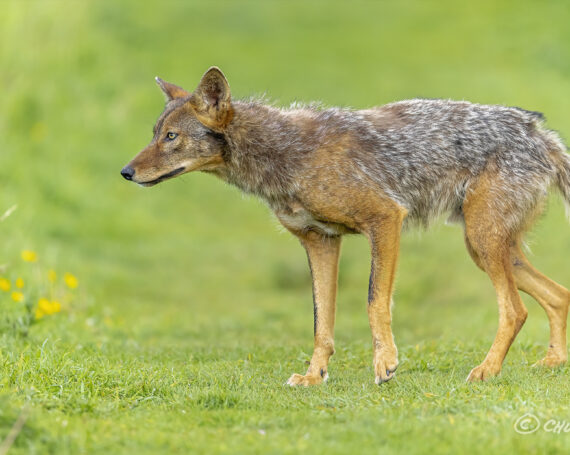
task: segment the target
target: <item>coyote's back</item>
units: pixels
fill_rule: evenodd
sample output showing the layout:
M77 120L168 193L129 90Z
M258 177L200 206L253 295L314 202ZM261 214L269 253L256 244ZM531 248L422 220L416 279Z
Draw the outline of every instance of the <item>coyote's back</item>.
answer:
M506 214L506 205L510 206L510 215L505 221L513 229L517 229L524 220L524 216L535 209L545 197L550 186L557 185L564 195L568 193L567 176L569 166L565 148L557 134L544 128L542 114L513 107L474 104L466 102L418 99L399 102L373 109L354 113L355 121L369 124L360 136L362 146L350 151L350 156L357 164L360 171L376 183L395 200L408 209L408 221L427 225L430 219L444 212L451 212L451 220L460 220L463 201L473 183L487 171L495 174L494 190L502 194L502 198L494 203L504 206L496 209Z

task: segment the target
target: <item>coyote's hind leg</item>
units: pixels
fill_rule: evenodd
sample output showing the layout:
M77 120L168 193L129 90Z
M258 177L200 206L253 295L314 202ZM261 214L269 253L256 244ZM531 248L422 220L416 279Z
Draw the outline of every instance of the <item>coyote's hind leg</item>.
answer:
M498 221L502 218L492 211L492 198L497 197L496 193L489 190L488 181L482 181L473 191L464 204L465 231L468 249L475 261L489 276L496 291L499 309L499 327L494 341L484 361L469 373L468 381L484 380L499 373L508 350L525 321L528 313L518 293L510 255L510 246L513 241L513 235L506 226L502 226Z
M538 366L554 367L565 363L567 359L567 346L566 337L568 312L570 303L570 291L547 277L534 268L523 253L518 242L513 242L510 250L511 262L513 266L513 274L518 289L533 297L543 308L548 316L550 328L550 338L548 350L546 356L534 365ZM484 270L483 264L466 236L465 240L467 249L475 263Z
M548 316L550 328L550 338L548 350L546 356L534 365L553 367L563 364L567 359L566 329L568 312L570 301L570 291L550 279L535 269L526 258L518 245L511 246L511 258L515 279L519 289L533 297L543 308Z

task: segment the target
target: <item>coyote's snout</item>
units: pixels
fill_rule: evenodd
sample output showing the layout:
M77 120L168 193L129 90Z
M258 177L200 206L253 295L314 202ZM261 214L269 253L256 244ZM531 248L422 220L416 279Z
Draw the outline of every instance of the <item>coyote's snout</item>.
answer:
M205 171L265 200L281 223L298 238L306 250L313 279L314 313L314 353L306 375L293 374L287 382L291 385L312 385L326 380L329 357L334 353L333 332L335 316L338 263L342 234L363 233L369 240L372 256L367 308L373 340L375 380L378 384L392 378L399 363L391 329L391 301L402 227L415 224L425 225L444 212L463 226L466 248L478 267L488 274L495 289L499 306L499 329L485 360L471 371L467 380L482 380L499 373L507 351L528 316L518 290L533 296L548 314L551 332L547 355L538 364L554 367L567 360L566 329L570 292L534 269L521 250L522 236L540 212L550 187L559 190L570 205L570 159L559 137L544 127L542 114L517 108L440 100L408 100L365 110L335 109L297 106L283 110L254 101L232 101L229 86L220 69L210 68L192 93L156 78L168 101L155 126L152 141L121 172L124 178L147 187L190 171Z

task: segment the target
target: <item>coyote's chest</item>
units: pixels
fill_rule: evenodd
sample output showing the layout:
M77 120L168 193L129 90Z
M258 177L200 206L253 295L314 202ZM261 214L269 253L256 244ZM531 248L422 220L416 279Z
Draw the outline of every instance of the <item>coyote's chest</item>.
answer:
M328 236L336 236L348 233L354 231L341 224L324 220L317 219L312 213L299 204L293 204L285 209L277 210L274 212L282 224L292 231L315 231Z

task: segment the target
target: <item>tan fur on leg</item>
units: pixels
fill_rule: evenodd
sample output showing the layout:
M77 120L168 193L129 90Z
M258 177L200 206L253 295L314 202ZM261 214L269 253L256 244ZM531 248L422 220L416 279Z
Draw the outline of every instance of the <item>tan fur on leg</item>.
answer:
M505 357L511 345L526 319L528 313L518 293L513 273L510 255L510 247L514 234L505 230L504 227L494 221L496 216L491 209L492 205L489 201L499 196L494 189L490 180L484 175L466 200L463 209L465 219L466 235L468 249L477 264L485 270L494 285L497 296L499 308L499 327L494 341L484 361L470 372L467 381L480 381L499 374Z
M393 378L398 365L397 350L391 328L391 307L393 287L399 251L400 236L403 222L406 212L403 208L393 207L389 210L385 210L371 226L365 232L369 239L372 259L368 301L368 315L373 339L375 380L378 385Z
M548 316L550 328L550 338L548 351L545 357L533 365L537 366L555 367L567 362L567 345L566 336L568 311L570 303L570 291L547 277L534 268L521 250L519 242L514 242L510 249L511 262L513 266L513 273L518 289L533 297L543 308ZM468 252L478 267L484 270L481 260L473 248L466 235L465 240Z
M311 270L313 282L314 316L314 350L310 365L305 375L293 374L286 383L292 386L299 385L309 386L322 383L327 380L328 376L327 370L329 358L334 352L334 330L337 286L338 264L341 241L341 237L327 237L312 231L296 233L306 250Z
M511 258L515 279L519 289L533 297L544 309L547 314L551 331L548 351L545 357L534 365L554 367L564 363L567 359L566 331L568 311L570 302L570 293L567 289L553 281L536 270L526 258L518 245L511 247Z

